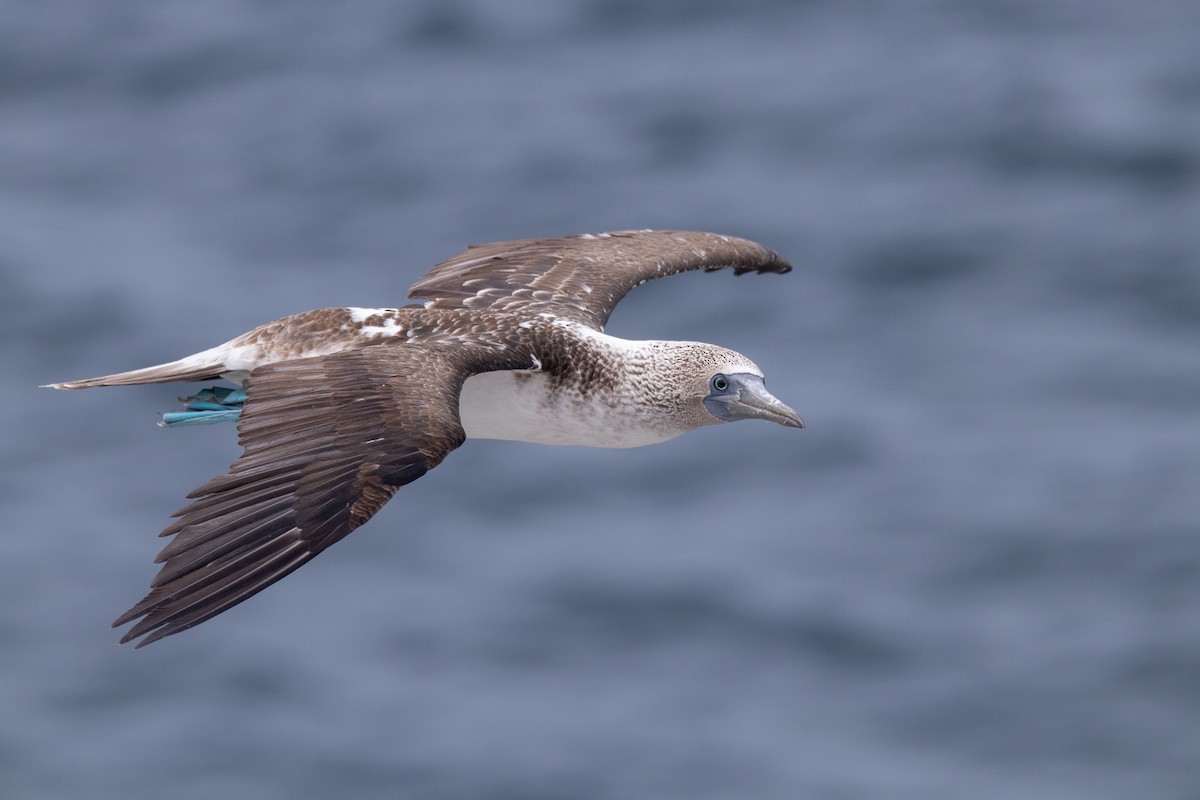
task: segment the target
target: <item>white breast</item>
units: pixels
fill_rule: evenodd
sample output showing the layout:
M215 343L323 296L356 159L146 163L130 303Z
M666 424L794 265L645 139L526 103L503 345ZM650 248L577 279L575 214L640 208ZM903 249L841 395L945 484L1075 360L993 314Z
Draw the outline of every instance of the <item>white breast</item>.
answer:
M551 392L549 378L543 373L531 371L499 371L475 375L468 378L460 394L460 417L468 438L499 439L545 444L619 448L633 447L657 443L678 435L682 430L664 430L661 420L649 418L628 408L618 408L613 400L581 395L568 389Z

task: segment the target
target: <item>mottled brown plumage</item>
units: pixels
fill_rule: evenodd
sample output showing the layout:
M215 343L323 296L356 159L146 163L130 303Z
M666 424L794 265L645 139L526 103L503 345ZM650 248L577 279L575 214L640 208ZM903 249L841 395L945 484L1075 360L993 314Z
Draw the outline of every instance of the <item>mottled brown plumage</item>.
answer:
M696 269L712 271L731 267L736 274L791 271L791 265L776 252L750 241L711 233L668 231L628 231L603 234L511 241L476 246L436 266L410 289L410 299L427 301L429 308L518 309L525 313L544 312L576 320L602 331L615 306L630 290L649 280Z
M136 622L121 642L141 638L140 646L202 623L280 579L371 518L400 488L436 466L468 436L601 446L632 446L663 440L694 427L753 416L799 428L798 416L762 389L761 372L744 357L715 346L683 342L627 342L602 333L615 304L632 288L651 279L693 269L787 273L791 267L776 253L749 241L705 233L643 231L498 243L476 247L437 266L413 286L409 298L422 304L396 309L320 309L268 323L226 343L181 360L133 372L58 384L57 389L225 377L245 384L247 395L238 425L242 453L229 470L188 494L192 501L160 535L173 537L156 559L163 565L146 597L113 624ZM746 401L729 417L730 392L705 394L711 376L722 369L743 382Z
M350 350L328 356L267 364L254 371L239 429L239 442L245 450L227 472L188 494L195 501L175 514L179 519L161 534L175 536L156 559L165 564L152 582L151 594L115 621L118 626L142 616L121 642L147 634L141 645L202 622L288 574L368 520L402 486L418 479L466 439L457 414L457 397L464 379L483 354L394 347ZM412 391L412 375L422 375L421 393Z

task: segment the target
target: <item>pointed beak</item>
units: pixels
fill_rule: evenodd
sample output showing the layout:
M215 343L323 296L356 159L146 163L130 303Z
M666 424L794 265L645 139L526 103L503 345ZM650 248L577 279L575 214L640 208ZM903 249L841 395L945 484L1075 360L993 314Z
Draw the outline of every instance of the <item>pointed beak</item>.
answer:
M736 381L737 391L721 395L711 395L703 401L707 409L716 417L724 421L734 421L746 419L764 419L790 428L804 428L804 423L794 410L780 401L767 391L762 378L748 373L728 376Z

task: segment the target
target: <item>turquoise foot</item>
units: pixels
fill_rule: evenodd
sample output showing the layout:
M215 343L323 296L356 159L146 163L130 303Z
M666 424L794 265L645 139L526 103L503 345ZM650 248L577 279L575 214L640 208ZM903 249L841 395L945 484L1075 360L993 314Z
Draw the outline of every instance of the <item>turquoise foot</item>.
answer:
M213 387L202 390L195 395L181 400L185 405L185 411L164 413L161 424L166 427L178 427L192 425L212 424L229 421L237 421L246 398L245 390L222 387Z

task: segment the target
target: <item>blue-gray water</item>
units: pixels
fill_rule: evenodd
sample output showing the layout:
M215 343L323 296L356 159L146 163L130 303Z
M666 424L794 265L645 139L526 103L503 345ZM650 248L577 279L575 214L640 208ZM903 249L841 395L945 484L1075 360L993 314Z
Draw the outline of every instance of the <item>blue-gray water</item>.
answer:
M0 28L0 466L0 796L7 798L770 798L1198 798L1200 776L1200 3L1108 0L982 2L429 2L413 3L7 3ZM35 385L171 360L293 311L331 305L394 305L423 270L474 241L637 227L709 229L762 240L798 265L790 276L687 275L643 287L626 299L609 328L616 335L709 340L742 350L765 368L772 389L807 419L804 432L751 422L703 430L657 447L615 452L472 441L395 499L370 525L276 587L202 627L139 651L117 647L108 622L145 592L168 514L237 454L233 428L163 431L153 424L184 386L51 393Z

